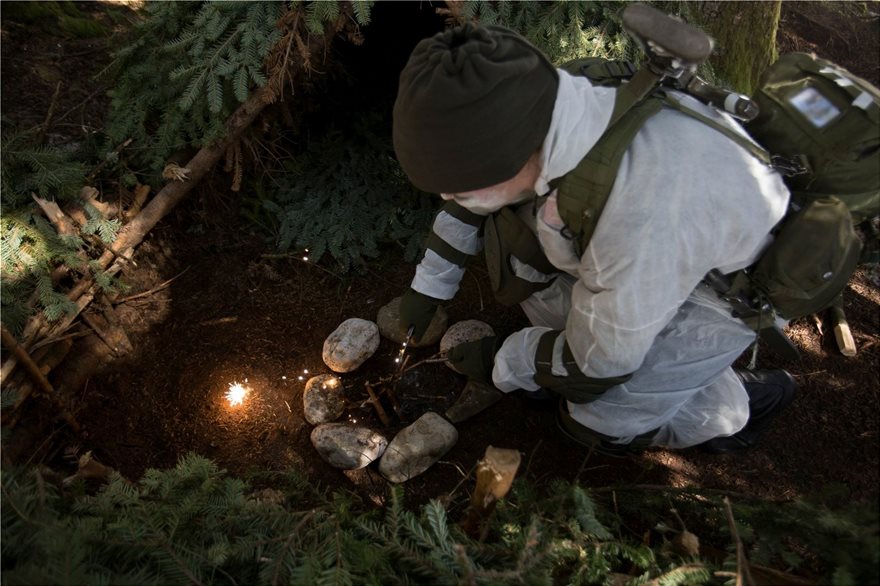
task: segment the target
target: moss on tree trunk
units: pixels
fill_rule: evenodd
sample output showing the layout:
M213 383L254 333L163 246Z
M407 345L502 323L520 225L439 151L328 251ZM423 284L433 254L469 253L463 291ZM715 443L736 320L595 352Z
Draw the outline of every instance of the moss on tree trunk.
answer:
M766 1L737 1L705 2L690 6L697 23L714 37L716 44L715 54L710 58L710 63L721 80L742 93L750 94L757 84L761 72L777 59L776 37L781 11L781 0Z

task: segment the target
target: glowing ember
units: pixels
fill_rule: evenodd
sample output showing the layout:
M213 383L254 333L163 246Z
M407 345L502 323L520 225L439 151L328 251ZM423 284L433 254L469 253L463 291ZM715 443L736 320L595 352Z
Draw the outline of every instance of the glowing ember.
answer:
M231 406L236 406L242 404L246 395L248 394L249 388L237 382L229 383L229 388L225 395Z

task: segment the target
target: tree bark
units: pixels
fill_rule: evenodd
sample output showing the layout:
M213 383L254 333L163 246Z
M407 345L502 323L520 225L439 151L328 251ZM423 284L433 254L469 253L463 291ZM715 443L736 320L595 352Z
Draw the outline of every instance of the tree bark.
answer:
M687 4L698 24L716 40L716 49L709 61L718 77L739 92L750 95L756 87L761 73L777 59L776 37L781 11L781 0L765 1L712 1Z

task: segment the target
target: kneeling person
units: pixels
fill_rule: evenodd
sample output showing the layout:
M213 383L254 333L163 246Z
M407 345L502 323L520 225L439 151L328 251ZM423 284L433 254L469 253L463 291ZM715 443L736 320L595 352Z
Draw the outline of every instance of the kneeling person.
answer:
M769 233L785 213L790 195L778 174L720 132L673 108L663 108L644 123L623 156L612 189L588 242L579 242L564 223L558 188L598 142L610 121L616 92L555 68L543 54L516 33L502 27L467 25L425 39L416 47L402 73L394 113L393 144L404 171L420 190L439 193L447 202L434 221L425 252L400 308L403 329L413 325L416 340L423 334L438 304L455 296L468 259L484 249L497 299L508 304L519 303L532 324L503 340L487 339L455 347L448 356L465 374L488 381L502 392L549 390L561 396L560 427L574 439L612 453L652 446L683 448L700 444L716 452L751 446L774 416L792 400L795 386L789 374L779 371L736 374L730 365L755 340L754 331L732 315L732 308L702 281L712 269L728 273L751 265L769 242ZM672 97L682 105L744 134L736 121L681 93ZM590 193L589 179L579 178L565 187Z

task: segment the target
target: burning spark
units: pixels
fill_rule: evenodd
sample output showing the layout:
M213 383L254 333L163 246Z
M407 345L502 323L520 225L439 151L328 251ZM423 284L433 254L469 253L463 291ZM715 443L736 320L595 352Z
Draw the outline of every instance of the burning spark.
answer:
M229 388L225 395L231 406L236 406L242 404L246 395L248 394L249 388L238 382L229 383ZM244 382L248 382L246 378Z
M395 364L401 364L401 370L403 367L402 361L406 352L408 345L412 338L414 330L414 326L410 326L407 332L406 337L403 342L400 350L395 360Z

